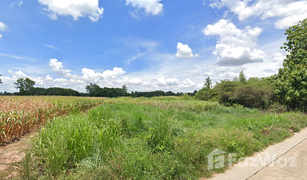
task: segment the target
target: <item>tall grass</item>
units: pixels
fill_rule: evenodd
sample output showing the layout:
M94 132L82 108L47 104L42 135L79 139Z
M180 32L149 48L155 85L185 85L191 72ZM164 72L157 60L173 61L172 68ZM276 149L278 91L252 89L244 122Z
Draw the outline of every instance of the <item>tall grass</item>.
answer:
M249 156L273 143L278 142L288 137L295 131L307 126L305 115L300 113L272 114L262 114L258 111L239 107L225 107L209 103L198 102L177 98L171 98L148 98L132 99L128 98L108 99L105 104L91 110L85 116L80 114L56 118L43 128L33 146L33 151L36 163L25 169L42 169L38 171L33 171L26 175L32 177L35 173L37 178L76 179L195 179L199 177L209 177L215 172L219 172L226 169L208 170L208 162L207 155L216 148L220 149L228 153L237 153L237 158ZM201 111L198 109L211 106L216 108ZM154 103L160 103L159 107Z

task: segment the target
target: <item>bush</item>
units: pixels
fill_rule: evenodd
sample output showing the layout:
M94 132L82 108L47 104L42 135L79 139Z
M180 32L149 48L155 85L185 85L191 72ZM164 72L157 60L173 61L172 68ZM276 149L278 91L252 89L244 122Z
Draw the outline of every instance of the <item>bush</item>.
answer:
M240 87L235 90L233 94L232 98L235 103L243 105L244 107L255 108L267 109L273 102L275 98L274 92L273 88L267 87L266 87L246 86L244 87Z
M208 101L214 98L215 97L217 98L218 97L218 93L211 89L207 88L202 88L201 90L196 93L195 98L198 99L206 101Z

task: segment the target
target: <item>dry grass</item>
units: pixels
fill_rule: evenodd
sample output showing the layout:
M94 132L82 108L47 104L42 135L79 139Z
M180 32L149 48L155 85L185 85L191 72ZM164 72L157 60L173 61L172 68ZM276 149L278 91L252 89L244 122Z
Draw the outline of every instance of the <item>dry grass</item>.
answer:
M20 138L24 134L28 133L39 126L44 125L47 121L49 119L53 117L71 113L75 113L80 111L84 111L92 107L102 103L103 98L95 98L73 97L44 96L2 96L0 99L0 143L3 145L9 141Z

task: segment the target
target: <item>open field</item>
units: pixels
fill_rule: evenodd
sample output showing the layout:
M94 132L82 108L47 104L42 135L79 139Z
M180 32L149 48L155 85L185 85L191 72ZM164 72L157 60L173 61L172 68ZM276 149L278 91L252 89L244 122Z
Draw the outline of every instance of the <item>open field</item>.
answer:
M102 98L88 98L72 97L40 96L30 96L26 97L8 96L2 96L0 99L0 142L2 145L7 141L9 141L15 138L20 138L21 135L28 133L38 126L44 125L50 118L62 115L67 114L77 113L81 111L84 111L92 107L102 103Z
M176 179L194 179L200 177L209 177L215 172L221 172L226 169L208 170L208 160L207 156L215 147L228 153L237 153L237 159L248 156L270 145L281 141L290 136L295 132L307 126L306 115L302 113L267 114L261 113L256 109L251 109L239 107L225 107L213 102L198 101L187 97L162 97L160 98L128 98L106 99L103 105L91 110L86 114L78 114L56 118L45 126L40 132L38 138L34 141L30 150L22 164L21 177L27 179L54 179Z

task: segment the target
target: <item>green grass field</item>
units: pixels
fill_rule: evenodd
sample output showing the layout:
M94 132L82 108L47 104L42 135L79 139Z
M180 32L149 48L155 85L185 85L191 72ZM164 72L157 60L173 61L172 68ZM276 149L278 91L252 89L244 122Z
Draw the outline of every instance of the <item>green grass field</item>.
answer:
M270 145L281 141L289 137L294 133L307 126L306 115L302 113L267 114L261 113L256 109L237 107L226 107L214 102L205 102L186 97L162 97L158 98L114 98L104 100L104 104L91 110L86 114L79 114L56 118L41 129L39 136L33 141L33 145L22 164L21 177L25 179L148 179L195 179L199 177L209 177L216 172L222 172L226 169L208 170L208 161L207 156L215 147L228 153L237 153L237 158L249 156Z

